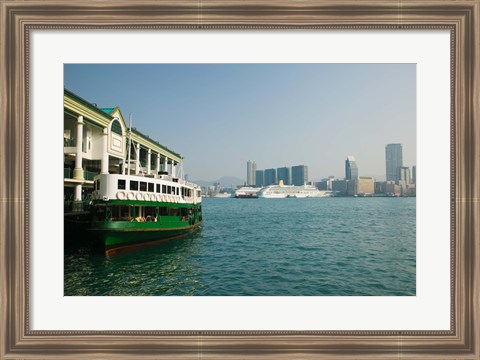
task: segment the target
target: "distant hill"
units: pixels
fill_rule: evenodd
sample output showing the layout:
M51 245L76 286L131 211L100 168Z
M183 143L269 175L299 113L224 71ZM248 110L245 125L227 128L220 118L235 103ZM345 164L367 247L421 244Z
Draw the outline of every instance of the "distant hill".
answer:
M191 180L202 187L206 187L213 186L215 182L216 183L220 183L221 187L224 188L228 188L232 186L233 184L233 188L234 188L239 185L243 185L245 182L245 180L236 177L230 176L226 176L222 177L217 180L212 181L198 180Z

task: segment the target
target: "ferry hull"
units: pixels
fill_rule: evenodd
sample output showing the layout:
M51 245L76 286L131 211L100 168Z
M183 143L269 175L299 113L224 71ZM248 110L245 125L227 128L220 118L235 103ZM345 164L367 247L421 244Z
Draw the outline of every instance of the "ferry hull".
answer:
M199 230L201 226L202 222L198 222L193 225L189 225L181 227L170 227L162 228L150 226L157 223L144 223L144 226L139 226L138 223L129 223L134 225L126 226L128 223L121 226L117 222L116 226L108 225L103 224L89 230L95 237L98 241L98 244L104 249L105 253L110 254L119 250L149 244L154 244L168 241L189 235Z

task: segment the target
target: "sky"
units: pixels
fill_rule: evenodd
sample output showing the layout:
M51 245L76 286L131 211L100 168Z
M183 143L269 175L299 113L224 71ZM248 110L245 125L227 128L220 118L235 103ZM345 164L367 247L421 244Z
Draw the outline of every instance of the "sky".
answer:
M119 106L128 124L128 116L132 113L134 127L184 157L184 172L190 180L212 181L227 175L246 179L247 160L256 161L258 170L306 164L309 168L309 181L315 181L332 175L338 178L345 177L345 160L349 154L354 156L361 176L373 176L380 180L385 180L385 145L391 143L403 143L403 166L416 165L416 64L64 64L64 87L101 108Z

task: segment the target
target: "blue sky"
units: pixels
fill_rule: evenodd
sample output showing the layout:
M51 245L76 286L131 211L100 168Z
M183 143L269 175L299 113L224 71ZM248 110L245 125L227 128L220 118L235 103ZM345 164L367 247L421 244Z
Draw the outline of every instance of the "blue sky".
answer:
M353 155L357 162L360 176L374 176L382 180L385 176L385 145L389 143L403 143L404 166L416 165L416 64L117 64L66 64L64 68L65 87L85 99L102 107L119 106L127 120L129 113L133 113L133 126L184 157L184 170L191 180L215 180L223 176L233 176L246 179L246 160L256 160L258 170L303 164L309 166L309 180L317 180L331 175L344 178L344 162L347 155Z

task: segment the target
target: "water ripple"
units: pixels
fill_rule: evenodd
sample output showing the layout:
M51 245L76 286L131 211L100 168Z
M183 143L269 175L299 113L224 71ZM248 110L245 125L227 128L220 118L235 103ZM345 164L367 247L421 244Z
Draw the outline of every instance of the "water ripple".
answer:
M84 248L70 250L65 254L64 295L120 295L257 296L405 296L416 294L416 245L415 198L377 198L367 199L345 198L322 199L286 199L270 200L204 199L204 226L198 234L167 243L106 257Z

